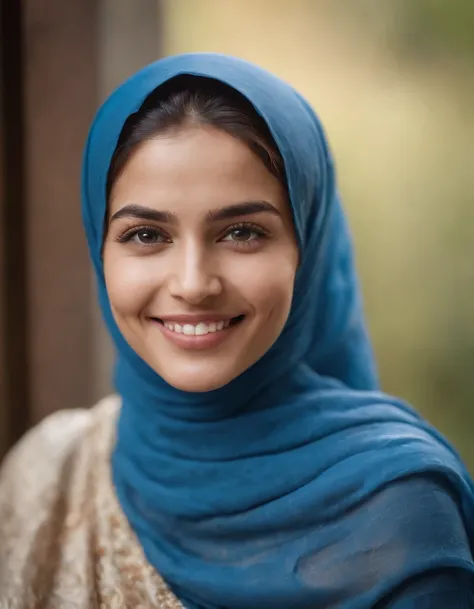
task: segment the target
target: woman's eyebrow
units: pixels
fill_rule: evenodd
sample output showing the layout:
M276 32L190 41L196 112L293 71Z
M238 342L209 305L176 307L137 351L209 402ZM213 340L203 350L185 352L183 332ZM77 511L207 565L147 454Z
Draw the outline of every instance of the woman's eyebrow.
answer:
M279 216L281 215L278 209L268 202L264 201L250 201L230 205L219 209L209 211L206 216L207 221L213 222L261 213L270 213ZM128 204L113 214L110 221L111 222L125 217L153 221L170 224L177 223L178 219L176 215L168 211L162 211L136 204Z
M278 209L268 202L264 201L250 201L229 205L217 210L208 211L207 218L208 221L215 221L224 220L266 212L279 216L281 215Z
M158 222L163 223L177 223L177 216L169 212L156 210L156 209L136 204L128 204L120 209L111 216L110 222L123 218L133 218Z

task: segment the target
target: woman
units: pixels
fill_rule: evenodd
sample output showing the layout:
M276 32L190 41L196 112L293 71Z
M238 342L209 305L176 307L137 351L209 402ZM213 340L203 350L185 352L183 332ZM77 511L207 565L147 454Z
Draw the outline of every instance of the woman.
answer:
M0 484L0 608L143 607L203 609L352 609L465 608L474 606L474 564L472 554L474 499L472 482L452 447L410 408L379 391L363 321L349 238L335 185L334 170L322 128L310 107L293 89L270 74L239 59L199 53L169 58L147 67L121 86L98 112L86 146L83 175L83 214L90 251L97 276L101 309L117 349L116 397L108 398L91 410L56 413L28 434L4 462Z

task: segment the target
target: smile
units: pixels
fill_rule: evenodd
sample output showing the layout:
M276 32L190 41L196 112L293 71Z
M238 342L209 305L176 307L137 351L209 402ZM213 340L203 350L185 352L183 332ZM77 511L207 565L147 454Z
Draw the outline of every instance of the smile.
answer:
M200 322L196 324L181 324L169 322L163 322L166 328L171 331L188 335L194 335L198 336L221 331L230 326L231 320L226 321L208 322Z
M202 349L211 348L219 345L227 339L232 332L233 328L240 324L244 319L245 315L240 315L235 317L230 317L226 319L213 320L208 319L200 321L197 320L192 322L180 319L179 321L168 319L153 318L152 321L158 324L163 334L173 343L181 348L190 349Z

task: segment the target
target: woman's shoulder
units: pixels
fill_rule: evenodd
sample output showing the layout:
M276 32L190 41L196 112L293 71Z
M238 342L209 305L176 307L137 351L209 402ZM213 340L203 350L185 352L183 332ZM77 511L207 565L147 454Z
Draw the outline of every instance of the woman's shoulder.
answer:
M91 474L100 457L110 450L109 442L113 441L114 422L119 408L119 399L111 396L90 409L64 410L50 415L24 435L5 458L0 467L0 602L9 594L18 595L30 581L34 580L39 569L54 569L53 558L58 547L57 540L63 539L67 531L78 530L77 522L86 505L91 492ZM70 543L77 556L81 545Z
M34 528L36 522L40 524L51 510L68 495L68 500L82 486L93 458L89 446L99 449L96 435L101 433L103 438L112 437L113 425L119 406L119 399L114 396L103 399L90 409L75 409L59 411L49 416L27 432L11 450L0 465L0 546L4 543L6 538L25 531L25 527Z
M91 408L81 408L58 411L48 416L28 431L10 451L5 458L0 466L0 504L5 487L23 489L24 492L31 492L32 488L45 487L55 479L65 464L77 448L83 438L94 429L102 426L114 418L119 408L119 397L110 395Z
M110 396L89 409L83 408L58 411L48 416L28 431L10 451L0 465L0 514L5 509L5 503L34 500L35 496L44 496L48 489L58 484L62 478L65 470L85 437L96 428L104 425L105 421L112 418L119 407L118 398Z

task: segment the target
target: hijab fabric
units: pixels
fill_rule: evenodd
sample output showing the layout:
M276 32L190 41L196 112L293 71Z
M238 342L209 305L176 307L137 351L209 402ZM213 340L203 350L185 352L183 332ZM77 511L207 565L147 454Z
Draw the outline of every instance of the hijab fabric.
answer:
M359 558L381 547L380 537L366 524L379 492L418 475L437 476L455 491L466 522L473 522L473 487L467 472L450 445L409 407L379 391L373 356L366 332L348 229L336 188L334 167L320 121L308 104L293 88L263 69L239 59L216 54L191 54L165 58L141 70L115 91L98 112L86 143L82 178L83 216L104 318L117 349L116 387L123 400L112 463L115 488L121 505L149 560L189 609L359 608L371 606L398 582L418 572L427 557L408 555L387 566L377 579L367 572ZM217 79L243 94L267 123L284 160L291 205L301 255L290 316L278 341L257 363L222 389L198 394L182 392L168 385L126 343L113 320L105 286L101 253L106 203L106 180L110 162L125 121L158 86L181 74ZM394 493L390 502L405 502L404 493ZM330 559L330 548L338 549Z

